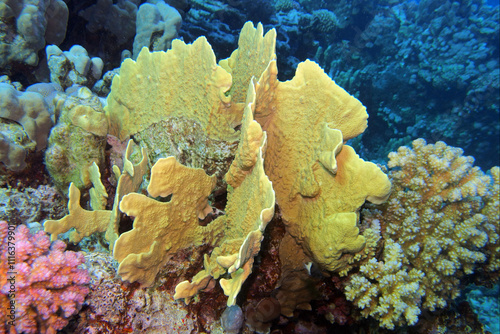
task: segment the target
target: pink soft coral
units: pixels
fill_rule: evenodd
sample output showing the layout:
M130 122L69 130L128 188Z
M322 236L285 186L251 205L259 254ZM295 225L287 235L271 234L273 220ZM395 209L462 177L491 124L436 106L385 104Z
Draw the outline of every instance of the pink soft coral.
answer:
M61 241L56 241L51 244L49 237L42 231L33 235L25 225L20 225L15 228L4 221L0 221L0 309L0 334L8 332L13 333L55 333L65 327L68 323L68 319L79 311L89 290L88 285L91 279L86 270L77 267L85 262L83 253L77 253L70 251L65 251L66 245ZM8 251L13 242L15 243L15 264L9 267L8 256ZM14 299L15 319L13 323L8 308L12 303ZM11 298L12 289L15 289L15 298Z

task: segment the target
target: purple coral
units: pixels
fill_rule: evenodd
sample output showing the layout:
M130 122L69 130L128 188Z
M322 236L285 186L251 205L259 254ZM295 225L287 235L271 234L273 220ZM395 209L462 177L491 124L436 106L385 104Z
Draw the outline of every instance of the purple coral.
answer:
M66 245L60 240L50 243L49 236L42 231L32 235L26 225L13 226L4 221L0 221L0 257L2 265L0 272L0 334L7 331L21 333L55 333L67 325L70 317L79 311L89 291L88 285L90 281L90 277L86 270L78 267L85 262L83 253L65 251Z

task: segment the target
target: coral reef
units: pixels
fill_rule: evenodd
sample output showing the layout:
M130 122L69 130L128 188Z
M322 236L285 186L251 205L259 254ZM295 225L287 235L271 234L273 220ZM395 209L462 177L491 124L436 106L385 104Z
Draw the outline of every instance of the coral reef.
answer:
M45 148L47 144L47 139L52 123L48 107L43 98L43 96L35 92L21 92L8 83L0 83L0 117L2 120L0 123L0 160L9 170L16 171L23 170L26 166L25 159L27 154L36 150L41 150Z
M41 185L36 188L28 188L22 191L12 188L0 188L0 220L8 221L11 224L19 225L23 223L28 224L34 222L39 222L43 219L55 219L59 218L65 214L65 208L63 204L63 198L59 194L55 188L45 185Z
M358 209L366 198L374 202L382 202L388 194L390 186L386 177L374 164L366 163L356 158L353 151L347 146L342 148L342 134L346 139L354 137L366 128L366 114L361 104L335 85L315 64L309 62L299 65L296 76L297 80L289 83L281 83L276 80L276 62L272 60L267 67L264 62L260 70L253 70L257 73L264 70L258 83L255 84L254 103L256 120L265 126L269 137L267 157L265 161L270 178L274 181L273 188L277 189L278 197L286 221L290 222L289 231L302 243L308 254L330 270L341 269L349 257L340 258L343 253L362 251L366 240L358 235L356 225L357 215L348 211ZM110 123L113 134L122 136L139 131L142 123L149 124L161 115L151 112L151 108L145 108L141 105L157 99L153 97L144 100L134 99L134 94L124 93L143 86L125 78L138 71L147 73L148 63L159 62L167 65L169 58L188 47L179 43L174 45L172 51L166 54L139 56L137 63L125 63L119 76L115 78L106 112L110 115ZM241 95L245 80L249 76L246 64L255 61L254 57L249 57L245 49L262 39L260 26L255 34L246 24L240 36L240 48L227 60L222 61L216 78L225 78L223 69L227 69L234 78L228 98L222 104L215 98L221 95L216 91L202 100L214 110L222 108L228 110L232 101L237 103L242 100ZM342 176L338 185L327 190L319 191L317 184L336 185L329 180L332 174L343 175L348 170L357 170L361 176L372 180L372 187L365 189L360 189L348 181L352 176ZM188 285L180 284L176 293L177 297L187 297L208 284L208 278L213 275L207 265L213 266L215 261L205 262L205 271L196 276L187 293L181 292L188 289ZM212 111L208 111L209 122L204 120L207 116L196 114L192 116L199 121L209 134L220 136L226 133L231 136L232 129L224 130L221 125L232 124L234 117L229 113L229 120L218 121L217 126L212 121ZM352 195L346 195L346 203L318 211L313 203L335 203L330 200L321 198L318 194L334 194L340 191L338 187L352 190ZM132 198L139 199L141 195L129 194L120 204L121 209L135 217L134 227L142 216L138 210L141 206L130 207ZM124 257L122 249L126 244L139 245L126 239L128 232L118 239L115 250L115 255L120 262ZM141 207L150 207L145 213L149 217L148 221L157 220L156 216L169 217L166 213L162 214L151 206L154 202L143 203ZM199 63L192 58L184 61L185 67L175 67L176 72L182 73L189 69L190 75ZM299 109L296 101L297 95L293 88L302 86L304 82L308 82L310 86L302 92L301 103L303 107ZM324 135L324 143L314 150L309 150L309 155L299 158L292 152L300 152L303 156L318 140L314 136ZM132 279L151 285L156 274L156 268L152 275L144 273L145 277L135 276ZM162 98L168 104L160 110L164 113L170 109L177 111L171 98ZM297 115L303 115L292 123L287 123L286 113L293 111ZM125 270L122 263L119 272L127 278L129 274L140 275L138 270ZM317 175L313 175L311 167L318 160L326 169L320 169ZM301 206L301 197L315 198L309 208ZM326 96L317 97L318 86L329 87ZM327 212L331 218L309 216L308 211L312 213L317 212ZM306 116L311 107L317 110L317 118L313 119ZM326 235L331 235L337 242L318 242ZM183 231L183 243L199 243L198 239L187 238L192 242L186 242L187 232ZM203 40L199 38L190 48L201 49ZM183 108L190 101L197 101L197 98L189 98L183 94ZM339 112L327 116L327 111L333 104ZM188 88L193 84L186 82L183 86L186 93L197 93ZM224 266L222 256L218 255L220 264L228 269L236 258ZM134 111L136 123L130 124L129 111ZM215 231L218 219L208 225L210 231ZM203 233L206 243L212 243L210 233ZM312 121L309 127L297 126L308 119ZM235 295L226 288L224 279L222 282L225 292L233 298ZM238 152L232 166L241 165ZM233 178L231 168L225 180L231 185L230 177ZM165 257L158 262L149 260L157 268L159 263L165 263ZM151 256L157 252L142 245L143 252L148 249ZM322 224L316 223L310 226L305 221L326 221ZM156 80L177 80L173 75ZM289 166L288 173L274 166ZM154 90L154 94L172 94L171 92ZM170 169L173 165L166 160L161 163ZM307 130L307 133L294 134L297 129ZM149 188L154 185L155 166ZM207 86L211 89L219 89L218 84ZM179 250L178 246L170 245L171 251ZM232 206L230 192L228 202L228 209ZM308 141L299 141L292 138L308 138ZM289 146L285 151L281 147L285 142ZM211 57L198 52L202 59ZM222 86L222 92L228 90L230 86ZM297 183L299 179L308 180L303 184ZM318 225L329 229L326 234ZM285 141L281 138L283 133L288 134ZM284 196L295 199L289 203ZM156 62L154 57L164 57L163 63L160 58ZM278 179L277 174L281 177L286 175L288 179ZM335 251L331 244L339 244ZM240 146L245 144L245 139L241 139ZM188 48L184 53L193 54ZM183 81L190 77L183 74ZM191 112L201 110L192 107ZM230 77L223 82L231 83ZM263 41L270 39L267 34ZM163 195L171 194L171 189ZM226 232L226 236L230 239L230 233ZM228 305L235 303L229 299ZM225 115L219 111L219 117ZM214 250L212 257L218 253ZM114 129L115 124L121 127ZM160 195L156 191L153 196ZM221 275L216 272L214 277ZM246 272L244 278L250 273ZM176 198L175 192L172 198Z
M71 317L79 311L89 290L87 286L91 279L85 269L78 268L85 262L83 254L65 250L66 246L62 241L57 241L51 244L47 235L42 230L33 236L25 225L20 225L15 228L4 221L0 221L0 238L2 242L0 249L0 255L2 262L2 270L0 270L0 333L15 331L19 333L55 333L65 327Z
M497 150L500 127L486 120L498 117L499 64L497 59L499 39L498 10L481 0L451 1L444 3L436 0L420 2L392 1L373 1L355 2L343 0L334 2L316 1L273 1L275 11L271 16L271 24L277 28L280 78L290 79L295 74L293 70L301 60L315 59L337 83L362 101L371 111L371 126L366 135L357 139L355 147L361 157L382 161L389 152L404 144L409 144L412 138L422 137L446 142L464 148L468 154L474 154L479 164L489 168L498 164L497 154L491 156L488 151ZM236 23L249 13L236 10L245 1L227 4L215 0L201 3L197 1L187 13L179 34L185 41L193 41L201 34L207 36L217 54L223 56L237 44L234 35L242 23ZM436 10L429 16L428 7ZM321 17L328 24L321 24ZM327 28L329 33L320 32Z
M354 302L356 306L362 309L362 314L366 317L371 316L380 321L380 326L390 329L394 329L395 325L402 325L406 323L413 326L418 320L418 316L421 312L419 307L422 297L425 293L420 283L425 274L421 271L414 268L409 271L402 266L406 261L400 245L388 239L385 246L383 260L379 262L374 258L360 267L359 274L352 275L345 290L347 299Z
M64 52L55 45L50 45L46 47L47 62L50 72L50 81L59 85L64 90L75 84L85 86L91 88L97 80L101 77L103 66L103 61L97 57L90 58L86 50L79 45L72 46L70 50Z
M312 0L187 0L0 1L0 47L4 56L0 64L0 87L0 220L38 232L41 223L52 239L70 240L70 250L85 250L91 290L81 309L83 294L47 318L48 311L30 307L30 326L40 332L54 332L68 324L66 332L166 332L170 333L279 332L325 333L335 331L369 332L404 331L409 333L480 332L485 317L477 309L486 302L477 289L467 297L457 298L468 283L491 286L498 278L500 266L500 168L494 167L484 174L463 151L438 141L462 147L483 168L498 164L499 47L498 9L485 0L419 0L316 1ZM362 159L366 157L385 165L387 152L422 135L433 145L421 140L390 155L389 169ZM61 218L65 209L56 190L68 196L68 214ZM31 109L40 111L46 121L39 123ZM22 331L1 323L0 331ZM62 253L62 244L55 242L52 251ZM11 111L31 117L16 118ZM371 111L368 131L366 110ZM261 21L255 28L248 20Z
M384 263L373 259L359 269L361 273L351 276L345 293L362 311L365 316L371 315L380 320L382 326L390 328L403 321L403 313L407 323L414 324L420 311L405 306L410 302L432 311L443 307L460 295L460 280L466 275L470 275L487 261L494 264L498 259L498 212L483 214L483 210L488 211L498 204L498 166L492 169L493 178L485 174L477 167L473 167L474 158L463 156L461 149L448 146L443 142L428 144L422 139L414 140L412 149L404 146L389 155L390 176L393 183L393 192L387 202L373 210L364 212L364 219L374 221L380 224L385 243ZM404 288L396 289L396 282L410 284ZM396 267L388 265L388 261L397 263ZM486 268L496 270L494 265L490 265ZM398 307L387 307L393 303ZM379 295L383 289L388 289Z
M116 3L109 0L98 0L96 3L82 10L77 13L87 21L86 27L89 32L95 33L100 31L104 31L108 32L114 36L116 41L119 45L123 45L135 35L136 29L135 18L136 20L137 7L140 1L134 0L120 0Z
M106 253L89 253L86 257L86 265L91 276L90 292L86 302L87 307L83 308L74 333L81 333L97 332L102 333L134 332L151 333L183 333L202 332L199 323L203 317L203 312L192 313L186 306L174 301L170 292L163 289L153 289L139 288L137 284L132 285L122 281L116 274L118 265L111 255ZM221 333L220 324L212 317L204 320L210 320L210 324L207 324L205 332ZM180 269L177 263L173 265L172 271L175 272ZM212 307L216 306L212 303Z
M362 158L382 161L388 152L418 137L441 140L458 147L463 147L467 153L475 156L478 164L489 168L498 164L497 154L487 154L493 150L497 150L500 128L487 120L498 116L499 63L497 58L499 41L498 12L491 3L483 0L449 1L428 0L420 2L395 0L374 1L312 1L308 0L264 1L162 1L152 0L142 4L146 8L154 8L158 18L159 8L168 5L175 7L183 17L183 27L177 28L180 38L189 43L202 35L206 36L219 58L227 57L237 44L237 32L246 20L263 21L267 30L272 26L277 28L280 79L292 79L297 64L304 59L315 59L337 83L362 101L371 111L371 126L367 133L352 143ZM125 56L124 48L133 49L133 38L139 38L137 14L141 2L136 0L73 2L64 5L64 1L46 0L31 6L24 0L16 6L7 1L3 1L2 21L5 27L0 39L9 47L35 33L40 57L46 44L59 44L62 40L51 42L43 35L52 35L55 30L62 36L67 35L60 48L68 50L75 44L84 46L91 57L99 56L105 62L105 71L117 68ZM27 86L42 79L40 68L34 74L20 62L10 60L0 71L18 76L24 75L23 84ZM139 45L153 48L163 30L159 27ZM21 36L15 25L16 21L36 28ZM66 35L66 21L58 15L69 10L70 27ZM134 58L141 48L135 47ZM428 7L433 9L432 16L428 12ZM21 19L30 15L31 20ZM11 53L17 57L23 53Z
M136 33L133 46L133 59L137 58L141 49L146 46L151 51L165 51L171 47L172 40L177 37L178 31L182 22L181 16L176 9L172 7L160 0L153 1L149 1L153 3L145 3L140 6L137 13Z
M348 17L350 24L340 28L326 40L322 36L318 37L319 44L315 58L338 83L364 102L371 112L372 122L366 136L370 138L367 142L362 138L360 148L363 157L382 160L386 154L401 145L410 143L411 139L420 137L445 141L449 144L464 148L467 153L475 156L479 164L488 168L498 164L498 153L492 155L488 152L498 152L500 127L486 120L498 118L500 70L498 58L500 31L497 24L499 17L498 9L481 0L451 1L426 0L417 2L393 1L370 8L368 4L340 2L326 6L340 18Z
M265 228L273 216L275 190L292 248L287 248L291 271L301 270L307 262L314 261L324 270L347 273L355 263L371 254L373 245L357 229L358 211L366 199L377 204L383 202L389 194L390 184L387 177L375 164L363 161L342 141L358 136L366 127L367 114L361 103L335 84L315 63L309 61L299 64L295 78L288 82L277 81L274 29L264 35L262 25L246 23L240 35L238 49L217 65L207 40L201 37L189 46L176 40L168 53L142 51L136 61L126 60L114 78L105 112L108 120L110 134L122 139L131 137L144 139L144 131L152 126L168 124L174 130L183 128L186 121L193 123L192 134L199 132L214 143L223 140L237 144L224 160L232 161L225 171L214 173L210 166L200 165L214 174L209 176L206 170L182 165L174 156L158 159L157 145L148 145L155 152L147 196L136 193L136 189L115 197L114 207L134 218L133 229L120 234L118 218L106 226L111 212L94 207L94 211L83 210L78 202L79 194L73 185L70 189L70 215L58 221L47 221L44 226L54 237L76 226L70 237L75 242L92 233L105 231L114 257L119 263L118 273L124 280L154 287L158 274L171 257L191 247L205 245L212 249L211 254L205 254L203 269L190 279L176 285L174 298L192 299L200 290L212 288L217 278L227 298L227 306L234 305L243 284L252 271L255 256L259 253ZM205 225L198 222L213 211L207 199L222 176L227 187L227 201L224 214ZM91 197L93 203L101 178L96 174ZM131 177L135 172L124 164L124 169ZM289 313L296 306L292 302L292 307L281 311ZM117 238L109 234L111 225ZM302 257L291 256L296 252L303 253ZM189 142L190 136L177 138ZM173 149L183 147L174 142ZM176 138L168 133L166 139ZM309 116L313 109L316 117Z
M76 86L66 90L66 94L60 94L55 100L55 111L57 123L50 133L49 144L45 156L46 167L59 191L66 192L71 181L79 188L88 187L91 183L88 169L94 162L101 167L104 162L104 151L108 124L103 112L101 101L88 88Z
M12 2L5 0L0 1L0 19L2 27L2 33L0 39L0 68L7 69L17 62L22 64L34 66L38 64L38 51L44 48L46 44L54 44L59 45L65 37L68 18L68 9L66 3L60 0L24 1L26 0Z

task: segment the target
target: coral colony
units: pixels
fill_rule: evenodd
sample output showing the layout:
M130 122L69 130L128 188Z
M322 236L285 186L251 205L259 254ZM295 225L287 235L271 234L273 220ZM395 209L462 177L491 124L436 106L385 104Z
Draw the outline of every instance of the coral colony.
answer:
M0 298L3 307L0 314L3 318L7 319L6 325L13 328L20 333L36 333L40 332L55 333L67 326L69 318L80 310L89 291L90 277L87 270L79 268L85 261L84 254L67 251L65 243L59 240L51 244L48 236L42 231L32 235L25 225L13 226L1 220L0 225L0 236L2 243L0 248L2 263L8 264L7 271L2 270L0 280L2 287Z
M498 159L500 89L498 4L477 0L364 1L362 5L348 1L275 0L271 1L128 0L75 3L59 0L0 2L0 294L0 333L329 333L334 332L499 333L498 284L500 268L500 171Z

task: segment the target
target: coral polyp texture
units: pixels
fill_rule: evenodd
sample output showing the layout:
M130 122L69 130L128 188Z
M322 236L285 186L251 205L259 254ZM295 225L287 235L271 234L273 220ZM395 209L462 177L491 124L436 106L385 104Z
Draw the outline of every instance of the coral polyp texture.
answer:
M360 235L356 225L358 218L356 212L366 199L376 204L383 202L390 193L391 185L386 175L375 164L361 160L351 147L342 143L363 132L366 127L367 114L362 104L331 80L315 62L307 61L299 64L294 78L286 82L278 82L276 62L272 61L257 84L256 117L268 134L269 142L265 163L265 167L276 191L278 203L289 232L302 247L306 254L323 268L330 271L341 270L349 259L342 254L359 252L365 247L365 238Z
M274 48L274 30L262 37L262 26L255 28L247 23L241 32L238 49L226 60L220 61L221 67L216 65L212 51L204 38L200 38L190 46L175 40L171 52L151 54L144 50L135 62L126 60L119 74L114 80L106 109L112 134L123 136L137 132L171 113L178 116L189 118L200 124L208 136L234 138L234 126L240 122L243 91L250 84L246 108L252 110L257 120L268 133L267 153L264 165L277 193L277 198L291 235L295 237L308 255L328 270L340 270L348 260L341 255L361 251L365 245L365 238L359 235L356 212L366 199L380 204L390 192L390 182L375 164L362 161L349 146L343 146L343 141L358 135L366 128L367 115L361 103L335 84L315 63L307 61L299 65L295 78L291 82L278 82ZM184 282L178 287L176 296L191 296L194 292L207 285L209 276L219 277L220 273L210 274L213 269L206 268L195 277L189 288ZM119 206L125 211L138 218L137 209L153 202L145 199L145 203L136 202L132 210L132 198L139 200L141 195L129 194ZM236 258L236 254L220 254L217 261L223 267L243 270L245 278L249 273ZM126 258L122 250L128 244L138 245L127 238L130 231L118 239L115 254L120 262ZM241 165L241 150L248 145L244 133L233 166ZM232 166L226 176L230 189L234 188L234 172L242 174ZM198 243L202 240L182 237L184 244ZM155 253L154 244L140 251L151 255ZM153 275L146 278L134 277L148 284L152 284ZM225 280L221 281L227 295L233 296ZM205 266L216 266L214 260L207 259ZM168 76L161 71L150 71L159 67L172 74ZM207 227L212 231L218 224L217 220ZM140 210L151 216L154 210ZM183 93L179 95L176 87L183 87ZM150 187L159 182L152 178ZM230 191L228 197L228 207L232 200ZM243 170L250 170L252 165L244 166ZM315 110L315 117L310 117L311 110ZM250 153L244 153L243 158L248 159ZM166 262L160 259L154 266ZM138 275L137 269L128 272ZM169 91L158 87L172 87ZM250 137L257 130L251 130Z
M402 266L405 261L401 246L393 241L388 241L385 246L383 261L379 261L375 258L370 259L367 263L360 267L360 274L351 275L349 284L346 288L346 298L362 309L361 313L366 317L370 315L380 320L381 327L394 329L395 324L402 325L406 323L413 326L419 319L421 298L424 294L424 290L420 283L424 275L422 271L415 269L408 270Z
M55 236L73 227L77 229L69 236L75 242L92 233L107 230L106 237L119 264L118 273L124 280L154 287L159 272L175 254L203 246L212 252L204 255L204 265L194 277L177 284L174 298L192 299L200 290L212 288L217 278L227 298L227 306L234 305L243 284L252 271L255 256L259 253L266 227L273 217L276 197L289 234L296 245L290 251L305 254L290 265L300 271L307 261L315 261L323 270L347 273L360 259L369 256L377 239L367 241L357 227L359 207L367 200L381 204L389 195L391 187L388 178L375 164L363 161L344 141L355 137L366 129L367 114L362 104L337 85L312 61L300 63L293 81L278 82L275 49L275 30L263 34L263 26L246 23L241 31L238 47L229 58L216 63L214 53L203 36L190 45L176 39L168 52L150 52L143 49L136 60L125 60L118 75L114 79L105 112L110 134L125 139L132 135L142 147L153 151L151 175L147 189L149 196L137 192L137 188L115 197L114 207L134 219L132 230L120 233L118 216L105 228L109 210L86 211L80 207L76 187L70 188L70 215L58 221L47 221L44 228ZM212 212L212 192L228 191L223 215L206 225L198 222ZM154 133L165 132L162 136L167 142L145 143L148 131L159 124ZM207 163L217 150L225 150L217 168ZM181 148L188 152L190 147L203 148L203 155L192 151L189 159L182 160ZM99 176L94 176L91 196L93 201L99 186ZM176 135L175 130L191 131L188 137ZM192 139L193 145L185 146ZM158 154L166 146L168 150Z
M0 240L17 237L13 246L0 244L0 333L261 333L322 333L345 330L355 332L460 333L494 331L487 318L499 312L482 311L500 278L500 93L500 49L499 0L368 0L358 1L270 0L0 0L0 221ZM15 276L15 308L10 307L11 274ZM85 251L85 265L80 253L64 252L63 241L71 251ZM4 260L17 271L6 275ZM14 246L18 257L8 258Z
M51 244L49 237L42 230L33 235L25 225L13 226L4 221L0 221L0 257L1 261L0 280L0 333L55 333L65 327L72 316L79 312L89 291L88 286L90 278L86 270L80 267L85 261L83 253L78 253L71 251L65 251L66 247L65 243L59 240Z
M492 177L492 183L490 186L488 196L484 197L485 204L480 213L486 216L487 221L492 222L494 226L490 226L488 243L485 247L487 256L487 269L492 272L497 272L500 268L500 225L499 221L500 203L500 167L496 166L490 169L490 173Z
M411 148L403 146L389 155L390 176L393 182L393 192L387 202L366 214L365 219L378 221L383 228L386 241L386 256L391 253L389 248L399 247L401 256L399 272L391 272L374 274L373 270L384 271L388 260L376 269L376 261L361 267L360 273L352 276L347 288L347 296L362 309L365 316L371 315L380 320L383 327L391 328L403 320L403 315L409 324L415 323L418 312L403 309L389 308L383 304L396 303L398 299L407 298L407 293L413 293L413 302L431 311L444 307L460 294L460 279L480 268L491 271L498 270L499 214L498 167L492 168L489 176L473 165L474 159L463 155L463 150L440 143L428 144L422 139L416 139ZM384 282L394 274L401 279L420 277L412 289L405 288L378 296L388 285ZM367 282L374 288L361 287L363 281Z
M400 244L404 250L406 256L413 266L425 272L423 283L428 289L422 306L432 310L446 305L446 300L458 296L458 278L464 274L472 274L477 264L487 261L483 249L488 244L497 240L498 212L495 220L488 220L482 212L483 200L491 196L490 192L491 178L473 165L473 158L464 156L461 149L447 146L443 141L428 145L424 140L420 139L413 142L413 150L403 147L389 155L389 166L402 168L391 173L394 184L394 194L387 204L388 209L383 219L387 225L387 235Z

